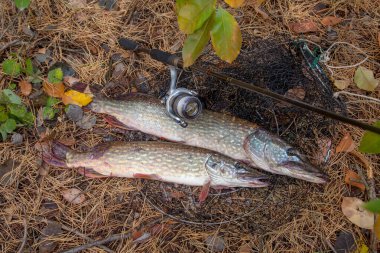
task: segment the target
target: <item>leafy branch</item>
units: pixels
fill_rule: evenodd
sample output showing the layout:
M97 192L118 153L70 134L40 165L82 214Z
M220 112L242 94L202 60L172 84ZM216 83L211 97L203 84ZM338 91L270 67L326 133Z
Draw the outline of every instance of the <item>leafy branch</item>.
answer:
M217 55L223 60L229 63L233 62L237 57L240 51L242 44L242 35L238 24L234 17L226 10L221 7L216 8L216 0L176 0L176 9L179 27L181 31L188 35L183 45L182 55L185 67L192 65L202 52L205 47L211 39L212 46ZM225 2L234 8L240 7L243 4L244 0L225 0Z

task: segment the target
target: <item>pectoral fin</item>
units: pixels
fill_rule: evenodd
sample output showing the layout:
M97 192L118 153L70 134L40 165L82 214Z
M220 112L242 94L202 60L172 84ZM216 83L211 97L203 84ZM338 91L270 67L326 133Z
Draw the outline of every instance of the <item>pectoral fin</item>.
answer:
M93 169L89 168L79 168L78 171L80 174L90 178L105 178L110 176L103 175L97 172Z
M212 181L207 181L202 187L199 197L199 202L201 203L205 201L209 193L211 182Z
M136 130L133 128L129 127L120 121L115 117L110 115L106 115L104 118L106 122L112 126L126 130Z

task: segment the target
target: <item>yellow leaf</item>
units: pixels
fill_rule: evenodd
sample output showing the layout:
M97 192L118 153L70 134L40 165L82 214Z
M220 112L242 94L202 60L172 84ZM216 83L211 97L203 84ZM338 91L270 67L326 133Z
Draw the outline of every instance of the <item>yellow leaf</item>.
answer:
M374 91L377 86L378 86L379 82L379 80L375 79L374 76L373 71L361 66L359 66L355 72L354 81L358 88L368 91Z
M233 16L228 12L220 7L219 7L213 20L213 25L210 33L212 45L217 55L223 60L230 63L236 59L240 51L242 44L242 37L240 29L238 24Z
M47 82L44 82L43 87L44 90L49 96L54 97L62 97L64 93L65 87L63 83L52 84Z
M362 243L362 244L358 246L358 250L355 252L360 253L368 253L369 251L369 250L368 246L364 243Z
M62 96L62 101L65 105L70 104L74 104L80 106L85 106L89 104L92 100L92 97L94 97L90 94L82 93L74 90L70 90L66 92L65 91L63 98Z
M349 80L336 80L335 79L334 84L338 89L343 90L349 86L350 82Z
M225 1L229 6L233 8L237 8L241 6L242 6L242 5L244 2L244 0L225 0Z

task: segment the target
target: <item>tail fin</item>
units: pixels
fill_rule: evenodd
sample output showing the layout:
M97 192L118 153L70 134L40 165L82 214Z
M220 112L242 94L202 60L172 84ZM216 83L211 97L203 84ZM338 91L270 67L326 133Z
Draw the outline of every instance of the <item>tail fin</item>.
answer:
M57 141L47 141L49 142L42 143L43 160L48 164L53 166L60 167L67 167L66 160L66 153L71 150L68 147Z

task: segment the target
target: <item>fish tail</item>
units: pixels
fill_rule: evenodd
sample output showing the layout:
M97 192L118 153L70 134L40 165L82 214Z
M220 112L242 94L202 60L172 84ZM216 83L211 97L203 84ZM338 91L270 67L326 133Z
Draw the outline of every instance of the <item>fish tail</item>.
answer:
M66 159L66 155L70 150L71 149L57 141L48 141L44 143L42 143L43 160L48 164L54 166L67 168Z

